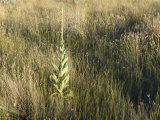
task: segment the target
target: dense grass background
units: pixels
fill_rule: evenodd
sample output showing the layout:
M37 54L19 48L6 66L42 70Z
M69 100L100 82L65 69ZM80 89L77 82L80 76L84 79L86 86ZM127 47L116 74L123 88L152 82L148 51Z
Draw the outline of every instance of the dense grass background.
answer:
M81 0L74 2L71 0L22 0L17 2L12 2L8 4L0 3L0 110L1 119L29 119L42 119L51 120L55 119L92 120L100 119L117 120L156 120L160 119L160 88L159 90L160 82L160 23L160 4L159 0L96 0ZM60 44L60 33L61 7L64 7L64 37L67 54L69 58L68 62L70 79L69 88L73 90L75 96L65 101L65 107L56 96L50 100L49 97L55 90L53 81L49 77L54 70L50 63L58 63L57 51Z

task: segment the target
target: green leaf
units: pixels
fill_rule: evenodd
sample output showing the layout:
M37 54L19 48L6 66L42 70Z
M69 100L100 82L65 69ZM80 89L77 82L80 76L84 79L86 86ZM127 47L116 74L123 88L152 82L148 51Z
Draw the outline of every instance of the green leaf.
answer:
M49 78L52 79L53 77L53 75L50 75Z
M65 57L65 50L61 55L61 60L60 58L61 62L62 62Z
M74 97L74 95L72 90L70 90L70 96Z
M54 84L55 88L59 91L58 85Z
M69 75L66 77L65 77L64 81L66 85L69 81Z
M69 57L65 58L62 62L62 68L63 68L65 63L67 62L68 58Z
M73 99L74 95L72 90L69 91L71 92L66 95L65 94L65 98L72 97Z
M59 77L60 84L61 83L62 83L63 80L64 82L64 76L63 76Z
M62 92L64 85L65 87L64 81L62 81L62 83L60 85L60 89Z
M55 69L54 73L58 79L58 74L56 70Z
M65 49L63 44L60 48L60 51L63 52L64 52Z
M52 77L55 81L57 84L59 81L58 77L54 74L53 76L52 74Z
M66 66L61 72L61 76L63 76L66 72L67 74L68 68L68 66Z
M58 67L53 63L52 64L55 70L59 71Z
M63 86L62 90L64 94L64 90L70 85L66 85L64 86Z

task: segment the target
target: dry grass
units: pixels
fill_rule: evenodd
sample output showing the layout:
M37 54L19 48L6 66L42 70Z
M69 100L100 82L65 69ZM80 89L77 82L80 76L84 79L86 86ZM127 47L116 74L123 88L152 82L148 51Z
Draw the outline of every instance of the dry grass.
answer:
M159 97L160 61L159 36L160 32L159 27L160 10L159 6L160 4L159 0L96 0L82 0L75 3L71 0L22 0L15 3L5 4L0 3L0 97L1 119L18 119L18 117L25 119L102 119L117 120L136 119L159 119ZM55 92L54 83L49 77L53 72L52 62L58 64L56 52L60 42L61 7L64 7L64 38L67 51L68 61L68 73L70 77L69 85L76 97L68 99L65 104L65 109L58 98L54 97L51 102L48 98L51 94Z

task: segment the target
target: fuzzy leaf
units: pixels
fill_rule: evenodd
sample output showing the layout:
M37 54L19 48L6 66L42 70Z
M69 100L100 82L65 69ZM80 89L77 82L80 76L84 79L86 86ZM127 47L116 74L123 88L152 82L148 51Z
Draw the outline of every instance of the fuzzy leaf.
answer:
M53 77L53 75L50 75L49 78L52 79Z
M69 57L65 58L62 62L62 68L63 68L65 63L67 62L68 58Z
M65 49L63 45L60 47L60 51L63 52L64 52Z
M57 84L59 81L58 77L54 74L53 76L52 74L52 77L55 81Z
M64 94L64 90L70 85L66 85L62 87L64 88L62 90Z
M74 97L73 91L71 90L69 91L71 92L66 95L65 94L65 98L72 97Z
M66 85L69 81L69 75L66 77L65 77L64 81Z
M61 76L63 76L66 72L67 74L68 68L68 66L66 66L61 72Z
M61 61L59 57L58 59L59 63Z
M54 73L58 79L58 73L55 69L54 72Z
M63 80L62 83L60 87L60 89L63 93L65 89L66 88L69 86L65 84Z
M54 84L55 88L59 91L58 85Z
M61 62L62 62L65 57L65 53L64 51L61 55L61 60L60 58Z
M64 76L60 76L62 77L59 77L60 82L61 84L64 79Z
M63 93L62 92L58 87L58 85L54 84L55 87L59 93Z
M58 67L53 63L52 64L55 70L59 71Z
M60 85L60 90L63 91L64 85L65 87L64 81L62 81L62 83Z

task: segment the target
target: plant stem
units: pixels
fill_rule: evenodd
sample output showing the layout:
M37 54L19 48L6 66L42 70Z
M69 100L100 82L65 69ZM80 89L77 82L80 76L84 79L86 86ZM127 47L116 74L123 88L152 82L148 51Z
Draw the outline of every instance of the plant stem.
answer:
M63 8L62 6L61 15L61 41L63 41Z

